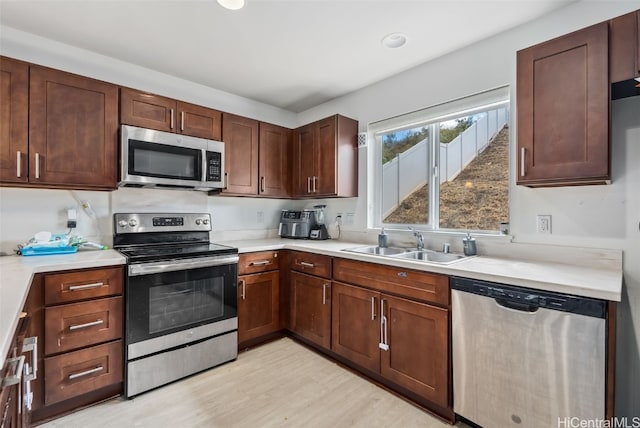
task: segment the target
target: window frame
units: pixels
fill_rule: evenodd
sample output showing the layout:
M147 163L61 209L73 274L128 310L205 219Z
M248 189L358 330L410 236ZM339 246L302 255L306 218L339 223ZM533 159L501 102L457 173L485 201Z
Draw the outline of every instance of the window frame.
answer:
M439 127L442 122L481 113L490 111L505 106L511 107L509 86L506 85L466 97L450 101L403 115L369 124L368 129L368 138L372 143L370 147L369 165L371 170L368 193L371 201L369 213L369 228L376 229L385 228L391 230L406 230L409 226L419 228L429 232L462 233L471 232L492 235L500 235L500 230L476 230L440 228L439 210L440 206L440 181L439 177L440 167L439 150L440 136ZM430 136L426 162L428 182L428 223L383 223L382 135L390 133L414 128L428 127ZM507 121L511 130L511 113ZM420 120L421 115L424 119Z

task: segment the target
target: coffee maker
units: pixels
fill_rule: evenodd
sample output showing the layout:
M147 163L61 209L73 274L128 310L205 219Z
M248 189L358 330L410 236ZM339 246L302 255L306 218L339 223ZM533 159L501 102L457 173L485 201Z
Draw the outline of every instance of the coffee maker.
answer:
M311 229L309 237L310 239L319 240L325 240L330 238L328 232L327 228L325 224L325 214L324 210L326 207L326 205L315 205L314 207L315 226Z

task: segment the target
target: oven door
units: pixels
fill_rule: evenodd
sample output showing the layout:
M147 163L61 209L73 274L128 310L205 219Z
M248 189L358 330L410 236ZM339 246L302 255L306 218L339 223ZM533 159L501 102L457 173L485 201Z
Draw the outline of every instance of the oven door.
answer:
M184 259L130 264L126 288L126 335L129 360L231 331L237 330L237 266L238 256L234 255L212 256Z

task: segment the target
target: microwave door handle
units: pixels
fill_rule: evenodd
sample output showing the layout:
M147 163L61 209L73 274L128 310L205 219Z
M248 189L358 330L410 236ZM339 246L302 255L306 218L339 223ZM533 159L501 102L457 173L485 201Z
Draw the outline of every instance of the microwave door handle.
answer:
M236 254L232 256L210 257L206 257L190 259L185 259L173 261L167 261L147 263L135 264L129 265L129 276L136 276L154 274L200 268L219 266L234 264L238 262L239 258Z

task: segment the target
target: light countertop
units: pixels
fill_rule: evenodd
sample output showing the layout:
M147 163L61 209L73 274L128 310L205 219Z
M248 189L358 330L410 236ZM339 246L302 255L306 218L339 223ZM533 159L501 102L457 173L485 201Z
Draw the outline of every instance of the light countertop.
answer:
M0 368L3 364L9 350L11 340L17 326L19 315L24 305L33 277L36 273L108 266L126 264L125 258L114 250L99 251L82 251L72 254L37 256L10 256L0 257Z
M334 240L322 241L295 240L275 238L217 242L238 248L240 253L286 249L310 252L349 259L382 264L396 267L470 278L606 300L620 301L622 285L622 257L613 257L607 263L591 263L573 264L570 250L566 258L561 255L552 261L545 261L522 258L475 256L447 265L342 251L367 244ZM35 273L99 267L126 264L126 259L115 250L101 251L84 251L68 255L40 256L27 257L15 256L0 257L0 367L3 364L33 277ZM594 249L593 256L597 258L599 253Z

